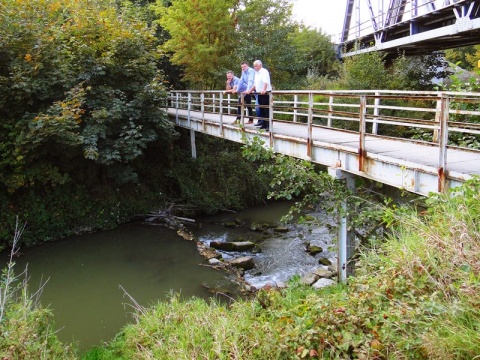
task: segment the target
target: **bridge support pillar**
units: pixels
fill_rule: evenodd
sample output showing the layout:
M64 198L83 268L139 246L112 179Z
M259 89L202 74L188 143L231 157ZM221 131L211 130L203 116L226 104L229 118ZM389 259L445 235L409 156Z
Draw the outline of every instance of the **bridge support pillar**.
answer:
M341 209L339 209L338 230L337 234L338 248L338 257L337 261L338 273L338 278L339 282L345 282L348 276L353 274L354 264L348 262L354 254L355 246L355 235L353 230L349 230L348 224L347 205L347 199L344 199L341 204ZM328 170L329 175L338 180L344 181L349 190L355 190L355 179L354 175L348 173L338 168L329 167Z
M195 131L192 129L190 129L191 144L192 158L196 159L197 157L196 149L195 136Z

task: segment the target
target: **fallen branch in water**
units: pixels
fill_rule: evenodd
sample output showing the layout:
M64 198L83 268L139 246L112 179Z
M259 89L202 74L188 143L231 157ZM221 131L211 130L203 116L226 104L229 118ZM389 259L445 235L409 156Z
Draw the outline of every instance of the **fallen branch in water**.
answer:
M195 220L193 219L182 217L172 215L168 214L155 213L151 213L146 215L149 216L146 220L148 222L154 221L155 220L167 218L171 218L177 220L181 222L186 222L195 223Z
M171 228L179 228L182 223L195 223L195 220L190 218L174 215L177 212L182 210L186 205L180 205L172 203L167 207L159 210L155 212L151 212L145 215L142 215L142 217L145 217L145 221L148 222L164 223Z

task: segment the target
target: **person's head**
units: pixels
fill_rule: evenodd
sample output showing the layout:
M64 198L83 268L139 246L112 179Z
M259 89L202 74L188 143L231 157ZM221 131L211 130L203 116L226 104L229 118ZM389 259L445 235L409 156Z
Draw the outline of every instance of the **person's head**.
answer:
M243 61L242 63L241 61L241 67L242 71L246 71L249 67L249 63L247 61Z
M226 76L228 80L232 80L234 78L234 74L233 71L230 70L226 72Z
M255 60L253 64L254 69L257 71L261 69L262 67L262 62L259 60Z

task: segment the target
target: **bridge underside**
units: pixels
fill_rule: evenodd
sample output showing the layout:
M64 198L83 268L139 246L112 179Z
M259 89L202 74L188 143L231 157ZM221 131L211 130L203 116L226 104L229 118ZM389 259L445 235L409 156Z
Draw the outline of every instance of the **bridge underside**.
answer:
M362 0L348 0L343 31L340 45L342 58L371 51L382 51L392 53L402 52L407 55L426 54L441 50L471 45L480 44L480 1L456 0L458 1L444 0L440 3L436 1L425 1L419 6L416 0L391 0L387 11L383 11L380 4L375 10L372 6L371 0L363 0L367 4L370 15L370 20L362 23L357 20L356 26L350 28L350 23L353 16L354 3ZM360 17L359 10L356 17Z
M421 164L410 161L409 157L425 158L429 157L433 159L438 158L438 148L415 146L413 150L406 151L401 142L395 146L387 141L366 137L369 151L362 170L359 169L358 136L329 129L315 129L311 145L305 138L306 132L306 125L290 123L283 124L274 122L275 133L260 132L251 125L242 128L231 124L236 117L232 116L227 123L221 123L216 115L185 111L179 110L177 114L174 109L169 109L169 114L178 126L244 144L246 139L252 140L256 136L264 139L274 152L306 160L341 171L382 183L414 193L425 196L432 192L438 192L439 184L438 170L434 164L435 159L431 164ZM445 188L451 188L459 186L471 176L456 171L453 167L446 179ZM459 154L459 161L478 161L479 154L471 154L472 158ZM392 152L397 152L401 158L396 159L392 158ZM450 157L455 158L455 151L451 150Z

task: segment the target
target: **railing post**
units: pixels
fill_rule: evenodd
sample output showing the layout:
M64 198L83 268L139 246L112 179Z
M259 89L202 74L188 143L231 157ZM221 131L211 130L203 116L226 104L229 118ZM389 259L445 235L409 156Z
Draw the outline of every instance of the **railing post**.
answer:
M175 93L176 97L175 101L176 111L176 123L178 126L179 122L179 95L181 95L177 92Z
M333 109L333 104L334 98L331 94L331 96L329 96L329 100L328 113L327 125L328 127L332 127L332 123Z
M375 92L374 109L373 117L374 121L372 125L372 134L377 134L378 132L378 123L377 121L379 117L379 108L380 102L379 91Z
M230 93L228 94L227 95L227 113L230 114L231 110L231 97Z
M205 94L202 92L200 96L201 106L201 110L202 126L204 132L205 130L205 103L204 105L205 98Z
M187 101L187 117L188 127L191 128L191 98L192 96L190 92L188 92Z
M240 113L241 121L240 121L243 128L244 124L244 115L245 111L244 100L244 96L243 92L241 93L240 94Z
M444 95L444 93L439 93L439 97L436 102L436 109L435 118L435 122L440 126L441 119L442 103ZM439 140L439 133L438 128L435 128L433 132L433 136L432 141L434 142L438 142Z
M215 103L216 97L214 92L212 95L212 113L215 113L216 109Z
M294 109L293 118L293 122L297 122L297 118L298 110L297 111L298 103L298 96L296 93L294 96Z
M269 126L269 133L270 147L273 148L273 130L274 132L273 125L273 92L274 91L270 92L268 108L269 108L269 120L268 118Z
M359 171L364 171L364 164L366 155L365 144L366 121L366 98L365 94L360 96L359 119L359 147L358 151L359 159Z
M312 127L313 121L313 93L309 93L309 105L308 110L307 129L307 155L310 159L312 155L312 146L313 144L312 131L313 125Z
M223 125L223 93L220 93L219 98L220 102L219 107L219 113L220 121L219 119L220 125L220 129L222 138L224 136Z
M443 192L446 190L447 158L448 132L449 110L450 99L442 93L441 98L441 102L439 118L440 122L439 137L439 152L438 175L438 192Z
M196 158L197 154L196 153L195 132L193 128L192 130L191 117L191 107L192 99L192 95L189 91L188 95L187 114L188 128L189 126L190 132L191 142L192 158Z

